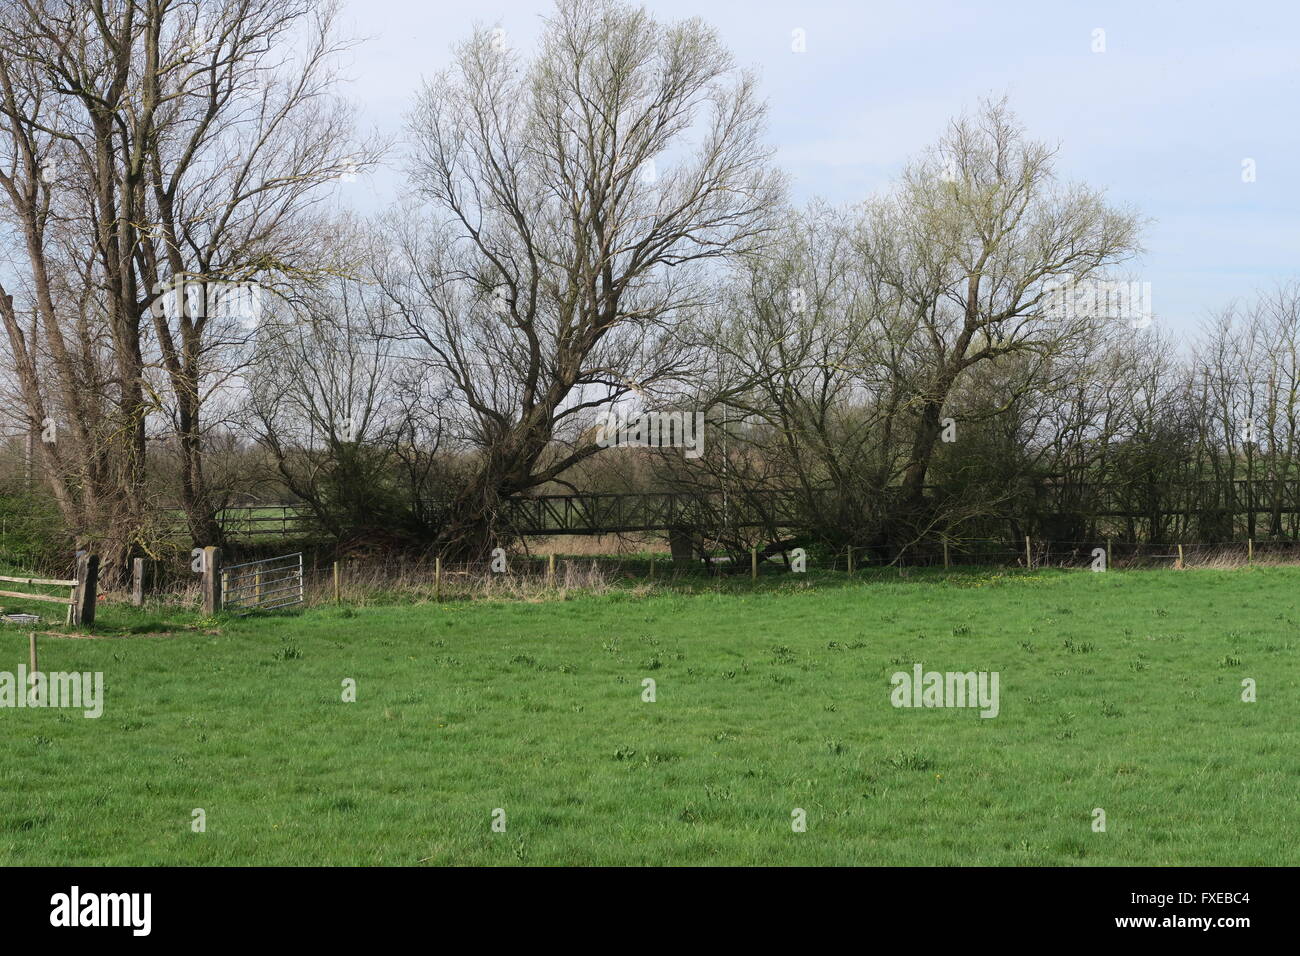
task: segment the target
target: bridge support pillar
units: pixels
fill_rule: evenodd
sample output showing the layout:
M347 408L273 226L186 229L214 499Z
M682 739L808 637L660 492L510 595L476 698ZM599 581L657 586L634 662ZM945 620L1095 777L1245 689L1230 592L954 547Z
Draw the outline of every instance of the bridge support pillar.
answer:
M694 536L689 529L675 528L670 531L670 546L673 563L678 567L690 567L695 559L694 546Z

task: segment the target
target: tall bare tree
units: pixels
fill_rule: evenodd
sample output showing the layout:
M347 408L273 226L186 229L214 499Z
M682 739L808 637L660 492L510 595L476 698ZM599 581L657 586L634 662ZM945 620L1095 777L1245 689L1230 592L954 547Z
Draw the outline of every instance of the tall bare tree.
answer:
M1047 306L1054 284L1087 284L1138 253L1138 216L1107 204L1100 192L1080 184L1062 185L1055 180L1052 147L1027 138L1005 101L986 101L974 115L959 117L925 158L907 167L896 192L868 204L860 239L860 254L893 292L891 305L877 320L906 335L916 362L910 460L902 478L903 506L923 511L923 491L929 466L942 431L945 406L962 376L977 365L1015 354L1046 360L1086 343L1095 325L1108 317L1094 312L1052 315Z
M38 350L9 300L0 295L6 326L32 419L43 419L48 396L57 395L70 442L44 453L45 472L81 544L96 543L111 581L150 537L146 460L149 415L166 410L182 458L181 498L194 539L207 544L218 534L204 480L202 405L213 375L229 377L229 323L210 323L211 288L244 281L268 285L317 272L319 260L305 219L326 184L374 162L374 148L352 142L348 111L332 97L335 3L327 0L19 0L0 15L0 183L6 194L4 216L22 245L27 270L20 291L34 313L44 348ZM199 296L162 297L180 284L199 288Z
M453 68L423 89L410 123L416 146L412 183L429 206L428 221L396 229L396 252L379 277L428 361L444 371L466 410L458 438L479 455L477 469L456 501L440 547L469 556L488 548L499 500L551 480L601 449L584 428L596 408L683 377L695 356L676 333L685 316L712 293L702 279L706 263L734 255L761 239L784 186L760 140L764 114L752 76L736 70L714 32L698 19L662 25L644 11L613 0L561 0L545 28L539 51L529 60L504 44L501 31L481 30L456 49Z

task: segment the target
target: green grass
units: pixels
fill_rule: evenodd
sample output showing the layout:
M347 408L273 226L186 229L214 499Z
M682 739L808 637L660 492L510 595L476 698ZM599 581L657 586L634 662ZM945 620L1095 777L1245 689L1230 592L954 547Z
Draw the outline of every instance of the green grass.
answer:
M376 606L204 623L181 611L105 609L102 620L105 640L44 639L42 669L104 671L107 703L99 721L69 711L0 709L0 864L1299 864L1300 760L1297 631L1300 568L1256 568L1234 571L918 575L837 586L825 578L640 597L624 592L545 603ZM895 709L889 704L890 675L916 662L935 670L997 670L1001 676L1001 716L983 720L971 709ZM0 628L0 671L26 660L26 633ZM1258 703L1240 701L1245 677L1258 681ZM641 702L643 678L657 681L657 703ZM340 700L344 678L357 680L357 703ZM191 832L192 809L206 810L207 832ZM793 809L807 812L807 832L791 832ZM1107 833L1091 831L1096 807L1107 812ZM490 829L495 807L506 812L505 833Z

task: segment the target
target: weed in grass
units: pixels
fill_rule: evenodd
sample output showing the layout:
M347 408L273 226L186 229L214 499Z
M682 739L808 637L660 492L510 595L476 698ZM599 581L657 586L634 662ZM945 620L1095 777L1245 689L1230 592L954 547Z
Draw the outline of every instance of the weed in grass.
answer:
M915 749L897 751L885 759L887 765L897 770L927 771L933 769L935 761L931 755Z

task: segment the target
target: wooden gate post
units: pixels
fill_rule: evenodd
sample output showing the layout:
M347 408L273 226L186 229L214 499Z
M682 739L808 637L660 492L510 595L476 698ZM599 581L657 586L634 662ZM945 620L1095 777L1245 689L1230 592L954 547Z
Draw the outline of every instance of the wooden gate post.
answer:
M99 558L84 551L77 552L76 581L72 611L72 622L74 626L93 627L96 609Z
M143 602L144 578L144 558L135 558L133 561L133 575L132 602L133 606L138 607L142 606Z
M221 570L222 566L221 548L210 546L203 549L203 563L202 592L204 613L210 617L218 613L223 609L223 596Z

